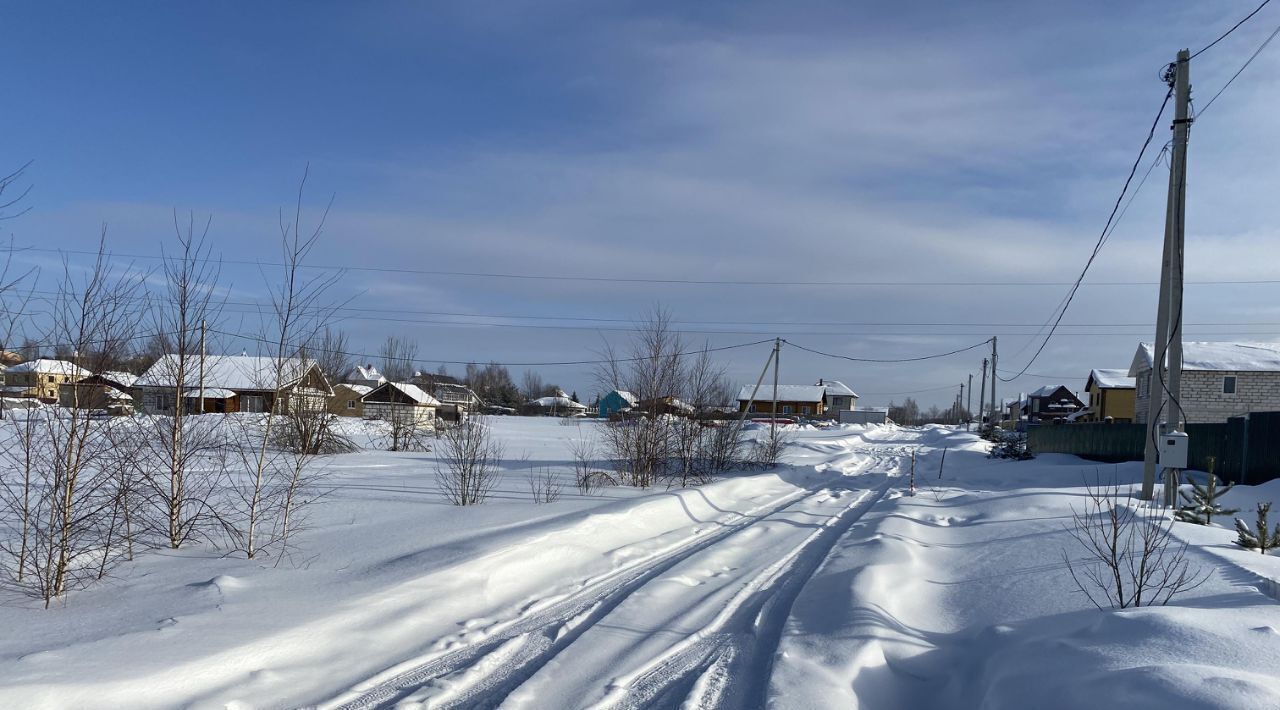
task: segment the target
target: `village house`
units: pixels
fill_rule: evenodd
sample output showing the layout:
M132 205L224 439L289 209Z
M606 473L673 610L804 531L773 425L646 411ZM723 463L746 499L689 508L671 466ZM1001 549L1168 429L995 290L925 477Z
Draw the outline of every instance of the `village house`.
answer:
M459 383L437 382L434 386L432 394L441 403L438 414L443 420L456 422L463 421L466 417L479 411L482 405L480 398L468 386Z
M1129 423L1134 421L1136 392L1135 378L1128 376L1127 370L1117 369L1092 369L1086 383L1085 391L1088 395L1088 406L1074 417L1074 421L1083 422L1100 422Z
M362 398L364 418L391 422L402 425L428 425L434 423L440 402L416 385L408 383L386 382L372 390Z
M825 397L824 408L825 414L831 418L840 420L840 412L852 411L856 409L857 394L840 381L820 379L817 384L824 387Z
M639 402L638 398L630 392L614 389L599 399L597 403L598 418L607 419L612 415L631 409Z
M556 395L537 398L525 403L521 408L520 413L526 416L576 416L584 414L589 410L587 406L573 400L560 391Z
M364 418L364 407L362 398L371 392L373 388L366 385L343 383L333 385L334 396L329 400L328 407L329 413L339 416L356 417Z
M125 372L112 372L108 371L87 376L77 381L63 383L59 388L59 404L64 407L85 409L104 410L112 414L126 415L133 413L133 398L131 393L138 376Z
M1183 346L1183 357L1180 400L1187 423L1222 423L1232 417L1257 412L1280 411L1280 344L1245 342L1185 342ZM1152 382L1154 351L1152 344L1142 342L1137 349L1128 374L1136 379L1135 421L1145 423L1148 417L1151 393L1161 387L1160 381Z
M375 388L387 382L387 380L377 369L372 363L355 366L351 371L344 376L344 382L348 384L355 384L369 387L370 389Z
M1018 399L1008 403L1009 421L1020 424L1047 424L1065 420L1085 407L1084 403L1070 390L1064 385L1047 385L1027 394L1021 395Z
M809 417L820 417L825 414L826 398L826 388L822 385L778 385L776 397L779 415L793 415ZM756 387L749 385L742 387L738 396L738 411L750 414L772 414L775 396L773 384ZM755 392L754 403L750 400Z
M34 398L49 404L56 403L59 398L59 389L62 384L77 381L93 373L67 361L40 358L9 367L5 373L5 385L2 393L7 397Z
M296 407L322 412L334 392L316 362L309 359L289 358L279 362L276 358L242 355L214 355L205 357L202 369L198 357L190 357L181 390L182 405L185 411L202 413L264 412L285 413ZM134 403L147 413L172 413L177 405L179 360L174 354L163 356L134 383Z

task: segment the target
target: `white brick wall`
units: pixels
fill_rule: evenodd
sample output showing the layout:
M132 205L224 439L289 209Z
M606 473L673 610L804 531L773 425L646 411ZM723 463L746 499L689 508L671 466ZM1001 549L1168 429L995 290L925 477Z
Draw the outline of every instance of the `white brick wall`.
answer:
M1252 412L1271 411L1280 411L1280 372L1233 372L1211 371L1183 371L1181 388L1182 392L1181 401L1187 423L1214 423L1225 422L1228 418ZM1149 392L1140 392L1136 404L1136 422L1146 422L1149 408ZM1236 376L1236 392L1232 394L1223 394L1223 380L1225 376ZM1150 377L1150 370L1140 373L1139 378ZM1150 389L1159 390L1160 384L1154 381Z

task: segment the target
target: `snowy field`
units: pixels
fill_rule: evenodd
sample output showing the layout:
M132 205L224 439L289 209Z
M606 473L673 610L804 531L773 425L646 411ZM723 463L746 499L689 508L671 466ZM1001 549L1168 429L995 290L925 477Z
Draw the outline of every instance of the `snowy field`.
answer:
M942 428L851 427L799 430L777 470L743 472L694 489L640 491L613 487L585 497L573 487L569 441L594 435L594 421L564 427L555 419L494 418L508 457L504 479L487 505L450 507L437 492L434 454L366 451L329 458L331 493L316 508L291 565L224 557L208 547L147 552L100 586L77 592L48 612L35 601L8 598L0 609L0 707L460 707L1097 708L1280 708L1280 609L1276 601L1280 559L1238 549L1231 530L1178 524L1175 533L1192 542L1191 562L1209 574L1207 582L1163 607L1099 611L1073 586L1062 555L1084 556L1066 530L1098 465L1055 454L1027 462L989 460L976 437ZM559 502L535 505L526 479L530 468L550 470L565 486ZM1231 491L1227 498L1251 523L1254 500L1280 500L1279 482ZM917 495L906 496L910 452L917 451ZM1132 483L1141 465L1127 464L1102 470Z

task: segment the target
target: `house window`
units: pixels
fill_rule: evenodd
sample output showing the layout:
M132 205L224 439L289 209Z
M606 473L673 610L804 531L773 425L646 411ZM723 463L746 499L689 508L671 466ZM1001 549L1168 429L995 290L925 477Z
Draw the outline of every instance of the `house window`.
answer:
M1237 376L1224 376L1222 390L1223 394L1235 394L1237 385Z
M346 404L346 408L352 410L356 408L356 404L355 400L348 400Z
M55 377L54 375L50 375L48 376L47 377L47 381L51 383L55 382Z
M756 413L757 409L756 410L756 406L754 403L749 406L748 411L750 413Z
M806 405L801 407L801 414L806 415L806 416L811 414L811 407Z
M787 414L791 414L793 410L792 405L783 405L782 409L782 413Z
M251 413L260 413L265 411L264 402L264 396L259 396L247 395L242 398L243 405L242 407L243 411Z

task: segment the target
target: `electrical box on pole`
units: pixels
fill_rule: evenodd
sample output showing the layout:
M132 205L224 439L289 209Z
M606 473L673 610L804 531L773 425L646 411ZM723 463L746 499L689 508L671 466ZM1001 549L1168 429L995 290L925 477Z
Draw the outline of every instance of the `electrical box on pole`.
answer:
M1186 433L1174 431L1164 434L1161 438L1159 463L1162 468L1170 469L1185 470L1188 466L1189 437Z

